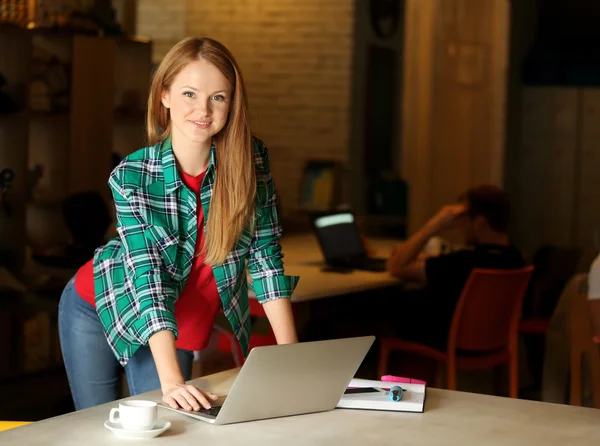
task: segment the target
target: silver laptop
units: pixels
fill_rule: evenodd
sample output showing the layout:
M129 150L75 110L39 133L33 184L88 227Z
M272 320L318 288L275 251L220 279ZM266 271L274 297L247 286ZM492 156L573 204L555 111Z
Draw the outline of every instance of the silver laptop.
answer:
M374 341L374 336L360 337L259 347L252 349L230 390L220 406L216 405L209 409L202 409L198 412L179 409L173 409L160 402L161 407L187 415L203 421L220 425L333 410L339 402L349 383L354 376Z

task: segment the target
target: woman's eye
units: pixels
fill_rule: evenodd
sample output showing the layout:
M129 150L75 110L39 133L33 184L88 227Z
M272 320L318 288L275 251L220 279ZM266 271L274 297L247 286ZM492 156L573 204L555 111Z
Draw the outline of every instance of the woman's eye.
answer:
M184 96L188 97L192 98L190 97L194 97L194 93L190 91L187 91L183 93L184 95Z
M224 101L225 99L226 98L222 95L215 95L214 97L213 95L213 100L220 101Z

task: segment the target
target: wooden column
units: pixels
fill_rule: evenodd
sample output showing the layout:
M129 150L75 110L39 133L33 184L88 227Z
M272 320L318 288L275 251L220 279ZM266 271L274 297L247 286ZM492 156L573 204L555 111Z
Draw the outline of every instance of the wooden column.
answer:
M405 52L405 68L402 172L409 185L409 232L413 231L425 222L443 204L454 201L459 193L471 186L483 183L502 184L504 167L505 106L508 54L509 0L491 0L483 2L479 0L412 0L407 2L407 34Z

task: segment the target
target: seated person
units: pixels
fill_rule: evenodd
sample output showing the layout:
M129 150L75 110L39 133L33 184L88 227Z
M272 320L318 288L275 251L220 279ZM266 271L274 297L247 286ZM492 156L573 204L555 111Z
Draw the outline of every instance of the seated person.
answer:
M593 333L595 337L600 337L600 255L598 255L592 264L589 272L588 281L588 297L593 327Z
M510 244L507 232L510 211L509 201L502 189L491 185L483 185L470 189L459 197L459 203L445 206L428 222L405 242L395 247L387 264L388 272L397 277L422 283L424 288L408 294L406 299L398 299L399 311L411 315L395 326L392 336L416 342L424 343L436 348L446 349L447 337L456 305L467 280L474 268L503 269L514 269L524 267L525 263L520 251ZM453 226L457 227L464 239L464 243L473 248L431 257L422 254L423 249L432 237L437 236L440 232Z

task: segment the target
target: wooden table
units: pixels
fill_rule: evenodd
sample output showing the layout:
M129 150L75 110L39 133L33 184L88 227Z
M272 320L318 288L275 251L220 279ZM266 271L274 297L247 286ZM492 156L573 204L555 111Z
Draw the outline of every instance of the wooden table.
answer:
M156 439L144 441L143 445L242 445L247 446L292 445L381 445L462 446L472 445L525 446L535 445L554 446L600 445L600 410L527 401L428 388L424 414L371 411L343 410L222 426L215 426L159 408L159 416L172 422L172 428ZM118 439L102 426L111 408L118 406L117 402L111 403L49 419L0 433L0 444L34 446L73 445L97 446L135 443ZM237 374L235 369L192 381L197 385L220 394L226 394ZM159 401L160 395L158 390L136 397Z
M399 284L399 280L384 272L375 272L355 270L346 273L323 271L324 261L316 239L312 234L289 236L282 238L282 246L284 257L284 265L286 274L300 276L300 280L292 298L292 302L302 302L347 294L360 291L365 291ZM382 239L369 240L369 244L373 256L387 258L398 240Z
M330 321L338 316L341 307L352 313L363 311L365 301L363 297L352 299L348 297L354 293L374 291L402 285L401 281L385 272L354 270L347 272L326 271L324 259L315 236L310 234L284 236L281 241L284 258L285 273L289 275L298 275L300 279L291 300L294 305L294 314L299 337L303 340L314 340L322 338L323 333L315 333L315 327L321 327L322 321ZM387 258L399 240L385 239L372 239L367 242L371 256ZM251 291L249 297L254 297ZM223 327L229 327L223 322Z

